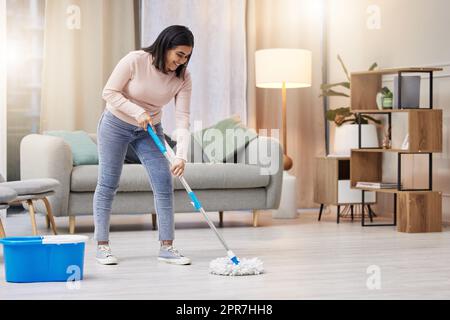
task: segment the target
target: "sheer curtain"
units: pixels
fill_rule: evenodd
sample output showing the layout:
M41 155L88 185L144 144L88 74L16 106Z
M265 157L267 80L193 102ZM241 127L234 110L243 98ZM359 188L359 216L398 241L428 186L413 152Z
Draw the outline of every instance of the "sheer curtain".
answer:
M148 47L163 29L171 25L185 25L193 32L195 39L195 46L189 66L193 81L193 88L191 106L191 132L200 129L198 121L202 121L202 126L206 127L229 116L236 114L240 116L243 123L247 123L246 104L246 42L245 9L246 4L244 0L142 0L142 47ZM167 134L171 135L175 129L174 107L173 102L164 108L162 123Z
M45 15L45 42L43 76L41 124L41 131L50 130L82 130L95 133L99 116L105 107L101 96L104 85L118 61L130 51L135 49L134 0L46 0Z
M6 139L7 135L6 110L6 0L0 0L0 173L5 177L7 176L6 157L7 144Z
M6 34L7 40L7 122L7 137L8 141L7 154L7 180L20 180L20 140L29 133L37 133L39 129L39 122L41 87L42 55L43 49L44 0L16 0L14 1L6 1L7 16L6 21L7 30Z
M319 98L321 81L322 68L321 59L323 53L322 42L322 22L325 0L247 0L247 37L249 78L248 85L248 119L250 124L258 129L265 129L280 128L281 122L281 90L265 89L256 88L255 80L254 57L256 50L272 48L299 48L312 50L312 88L292 89L287 90L287 149L295 164L290 172L297 177L297 206L303 208L310 208L318 205L313 202L314 165L315 157L324 154L325 149L323 132L324 128L322 100Z

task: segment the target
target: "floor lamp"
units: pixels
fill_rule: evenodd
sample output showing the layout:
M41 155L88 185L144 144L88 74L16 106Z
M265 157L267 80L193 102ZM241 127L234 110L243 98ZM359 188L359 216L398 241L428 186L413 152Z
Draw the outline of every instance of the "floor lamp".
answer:
M312 56L311 51L300 49L290 49L276 48L270 49L259 50L255 52L256 86L260 88L269 88L282 89L282 129L284 154L283 161L284 170L288 170L292 168L293 164L292 160L287 154L286 121L286 89L311 87L311 65Z

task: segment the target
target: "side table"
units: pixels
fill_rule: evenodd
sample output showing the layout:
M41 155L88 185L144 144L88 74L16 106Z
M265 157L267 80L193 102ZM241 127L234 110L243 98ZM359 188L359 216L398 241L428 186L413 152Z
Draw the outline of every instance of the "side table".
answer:
M350 157L345 157L329 156L327 157L316 157L316 161L314 185L314 202L315 202L321 205L318 221L320 221L324 206L327 205L332 205L337 206L337 223L339 223L341 214L340 209L342 205L353 205L362 203L362 191L351 189L350 178ZM365 192L365 204L369 206L369 215L372 219L372 213L370 205L376 202L376 192Z

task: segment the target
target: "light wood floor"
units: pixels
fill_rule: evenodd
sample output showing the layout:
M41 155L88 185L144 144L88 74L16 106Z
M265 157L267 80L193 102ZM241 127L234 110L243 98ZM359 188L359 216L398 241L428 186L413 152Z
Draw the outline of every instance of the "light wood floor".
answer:
M174 266L156 261L156 255L158 248L157 231L151 231L150 216L112 217L111 247L122 262L117 266L101 266L94 261L95 246L92 240L87 244L85 258L85 277L79 289L70 289L63 283L14 284L4 282L3 249L0 249L0 299L244 299L450 299L450 228L445 228L443 233L417 234L404 234L396 232L393 227L361 228L359 221L353 223L344 218L339 226L335 223L335 214L324 214L322 221L317 223L317 211L301 212L298 219L284 220L272 220L269 211L260 218L260 228L251 227L251 214L226 212L224 218L224 228L220 229L232 249L241 257L260 257L264 262L266 270L265 275L242 277L225 277L208 274L208 265L211 260L225 255L221 245L198 214L176 214L176 246L186 255L193 259L192 266ZM5 229L9 236L31 235L31 227L27 215L16 215L8 217ZM372 265L380 267L381 290L369 290L366 284L369 276L366 269ZM78 218L77 229L79 234L93 235L92 217ZM60 234L67 231L68 219L56 218ZM43 234L50 234L50 230L46 230L44 216L38 216L38 229ZM218 221L217 214L210 213L214 220Z

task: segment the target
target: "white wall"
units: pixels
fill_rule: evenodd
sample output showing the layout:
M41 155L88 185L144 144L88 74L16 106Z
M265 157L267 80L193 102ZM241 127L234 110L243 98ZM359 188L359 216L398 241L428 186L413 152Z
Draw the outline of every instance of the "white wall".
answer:
M6 115L6 0L0 0L0 172L6 178L6 152L7 148L6 139L7 134Z
M330 81L339 81L344 80L342 71L336 60L337 53L342 56L350 71L365 70L374 62L378 62L381 68L408 66L437 66L444 67L444 72L436 73L434 93L434 104L435 108L444 110L444 148L443 153L434 155L434 189L442 191L444 198L443 202L444 220L450 223L450 141L448 136L450 125L450 89L450 43L448 35L450 28L450 0L329 0L330 9L329 34L329 75ZM410 169L420 173L421 177L426 177L426 167L421 160L414 160ZM340 99L332 99L330 104L331 108L348 104L346 100ZM427 78L423 79L424 106L427 104ZM389 78L384 83L388 86L393 84Z

